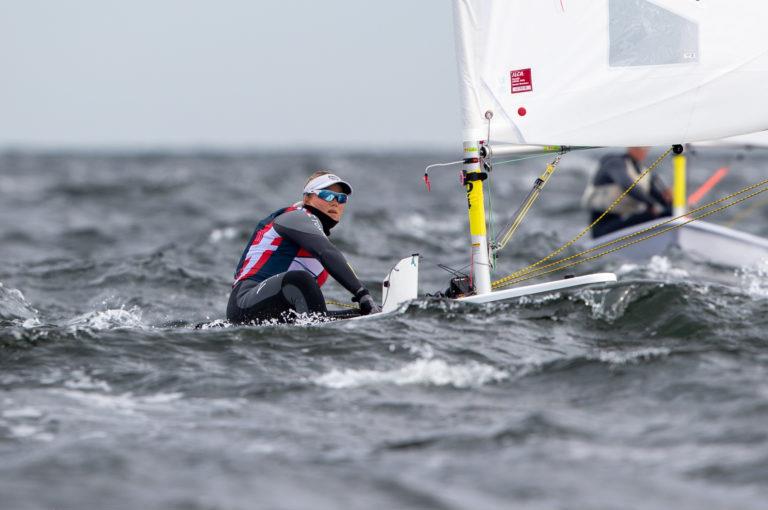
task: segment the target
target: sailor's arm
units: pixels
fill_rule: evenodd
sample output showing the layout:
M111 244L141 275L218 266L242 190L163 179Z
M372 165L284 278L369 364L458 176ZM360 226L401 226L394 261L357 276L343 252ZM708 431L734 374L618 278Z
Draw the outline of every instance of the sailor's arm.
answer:
M611 180L624 190L628 189L634 182L632 178L628 174L626 168L626 163L622 160L616 160L621 162L621 164L614 164L606 169L606 173L610 176ZM635 186L627 193L631 197L650 206L653 206L655 202L653 198L642 190L639 186Z
M324 233L318 219L301 210L297 210L280 215L274 222L274 227L278 234L294 242L309 252L320 261L323 266L334 279L352 294L359 298L363 292L367 294L367 290L354 273L340 250L333 245Z
M652 177L651 196L660 204L665 207L671 206L671 191L667 187L661 178L657 175L653 175Z

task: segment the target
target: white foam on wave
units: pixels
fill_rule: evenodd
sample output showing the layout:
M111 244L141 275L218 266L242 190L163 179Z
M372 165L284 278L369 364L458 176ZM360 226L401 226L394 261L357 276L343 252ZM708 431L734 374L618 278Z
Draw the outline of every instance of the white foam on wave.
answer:
M630 351L621 352L613 351L602 351L597 355L597 359L602 362L608 363L612 365L621 365L634 364L655 359L662 358L668 356L672 351L667 348L662 347L658 348L647 348Z
M124 328L146 328L142 321L141 311L136 307L126 309L122 307L118 309L111 309L100 311L89 312L76 317L68 322L68 326L79 329L106 330Z
M54 438L52 434L46 432L44 423L40 420L44 417L44 413L40 410L32 407L18 407L20 408L6 409L0 415L0 429L5 428L7 431L7 437L15 439L46 441L50 441Z
M757 298L768 298L768 259L763 259L760 263L751 267L747 267L737 270L736 274L739 278L743 290L752 297Z
M315 379L315 384L335 389L352 388L370 385L383 384L408 385L417 384L440 386L452 386L458 388L477 387L489 383L502 381L509 378L509 373L491 366L473 361L468 363L452 365L443 360L435 359L418 359L398 369L380 371L369 369L355 369L333 370Z
M208 322L200 324L196 329L205 330L210 329L231 328L235 326L235 324L223 319L219 319L211 320L207 317Z
M106 381L95 379L79 369L72 372L72 378L64 382L64 387L72 389L84 389L99 390L107 392L111 391L111 388Z
M689 273L685 270L681 268L674 268L668 258L664 256L654 255L649 262L648 266L647 266L650 273L658 276L669 276L675 278L684 278L689 276Z
M666 277L671 278L685 278L690 275L685 269L674 267L667 257L658 255L653 255L647 264L641 265L628 263L621 265L616 272L620 275L624 275L639 271L643 271L650 276L655 277L662 278Z
M219 228L215 229L210 233L209 237L209 241L213 243L217 243L223 240L230 240L236 238L238 234L238 230L233 227L227 227L223 228Z
M601 289L585 289L580 292L578 296L591 310L591 314L594 319L603 320L609 322L613 322L622 317L636 296L636 290L631 286L625 287L617 287L609 290Z
M24 327L32 327L39 326L41 323L38 317L39 312L30 305L26 300L22 292L17 289L5 287L0 281L0 318L17 319L21 322Z
M121 412L125 414L133 414L138 408L150 406L150 407L179 400L183 397L182 393L175 392L169 393L160 393L152 395L142 396L136 396L129 392L120 394L109 394L71 389L57 389L53 392L87 405L94 407L108 409Z

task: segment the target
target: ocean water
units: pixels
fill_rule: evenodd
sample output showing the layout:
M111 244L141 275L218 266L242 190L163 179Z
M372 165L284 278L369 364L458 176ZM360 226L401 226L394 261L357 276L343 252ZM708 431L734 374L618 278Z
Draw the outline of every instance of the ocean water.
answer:
M406 254L421 253L421 292L444 290L450 277L437 263L459 268L468 262L466 204L455 168L433 170L428 194L421 179L426 164L456 159L453 153L174 153L44 152L4 151L0 155L0 502L1 509L336 509L340 508L533 509L764 509L768 495L768 263L737 269L706 264L672 251L642 263L600 260L570 271L616 270L621 282L609 287L540 295L486 306L464 305L428 297L418 299L397 315L362 322L193 329L195 324L223 318L234 266L257 220L296 199L308 173L326 167L349 179L356 188L344 219L331 236L373 290L392 264ZM543 256L576 234L587 220L579 205L580 194L599 153L568 154L514 241L500 259L499 276ZM733 168L713 197L766 177L768 158L764 154L699 153L691 160L691 189L725 163ZM530 160L493 170L494 221L499 225L513 212L546 160ZM710 219L768 237L768 207L758 199ZM326 295L348 302L343 289L329 284Z

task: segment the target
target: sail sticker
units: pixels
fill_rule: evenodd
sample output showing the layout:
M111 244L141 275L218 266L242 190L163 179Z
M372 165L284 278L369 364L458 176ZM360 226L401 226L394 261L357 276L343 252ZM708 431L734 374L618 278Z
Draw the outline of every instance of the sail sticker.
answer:
M532 80L531 67L526 69L522 69L510 71L511 89L512 94L532 91Z

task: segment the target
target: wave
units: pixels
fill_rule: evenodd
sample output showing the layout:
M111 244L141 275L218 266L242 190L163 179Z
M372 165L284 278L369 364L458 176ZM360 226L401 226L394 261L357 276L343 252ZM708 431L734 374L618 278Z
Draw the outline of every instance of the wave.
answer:
M472 361L467 363L451 364L439 359L426 359L422 358L411 362L399 368L387 370L361 369L334 369L327 373L316 378L314 382L318 385L335 389L354 388L365 386L383 384L410 385L451 386L457 388L466 388L482 386L489 383L499 382L509 378L509 373L489 365Z
M509 442L520 443L532 438L540 437L568 439L589 438L590 434L571 425L560 423L542 413L529 414L509 425L480 432L436 433L387 441L378 449L385 450L416 450L434 448L455 448L475 450L485 444L496 445Z
M22 292L16 289L6 287L0 281L0 326L4 322L29 325L39 324L38 311L31 306L26 300Z

